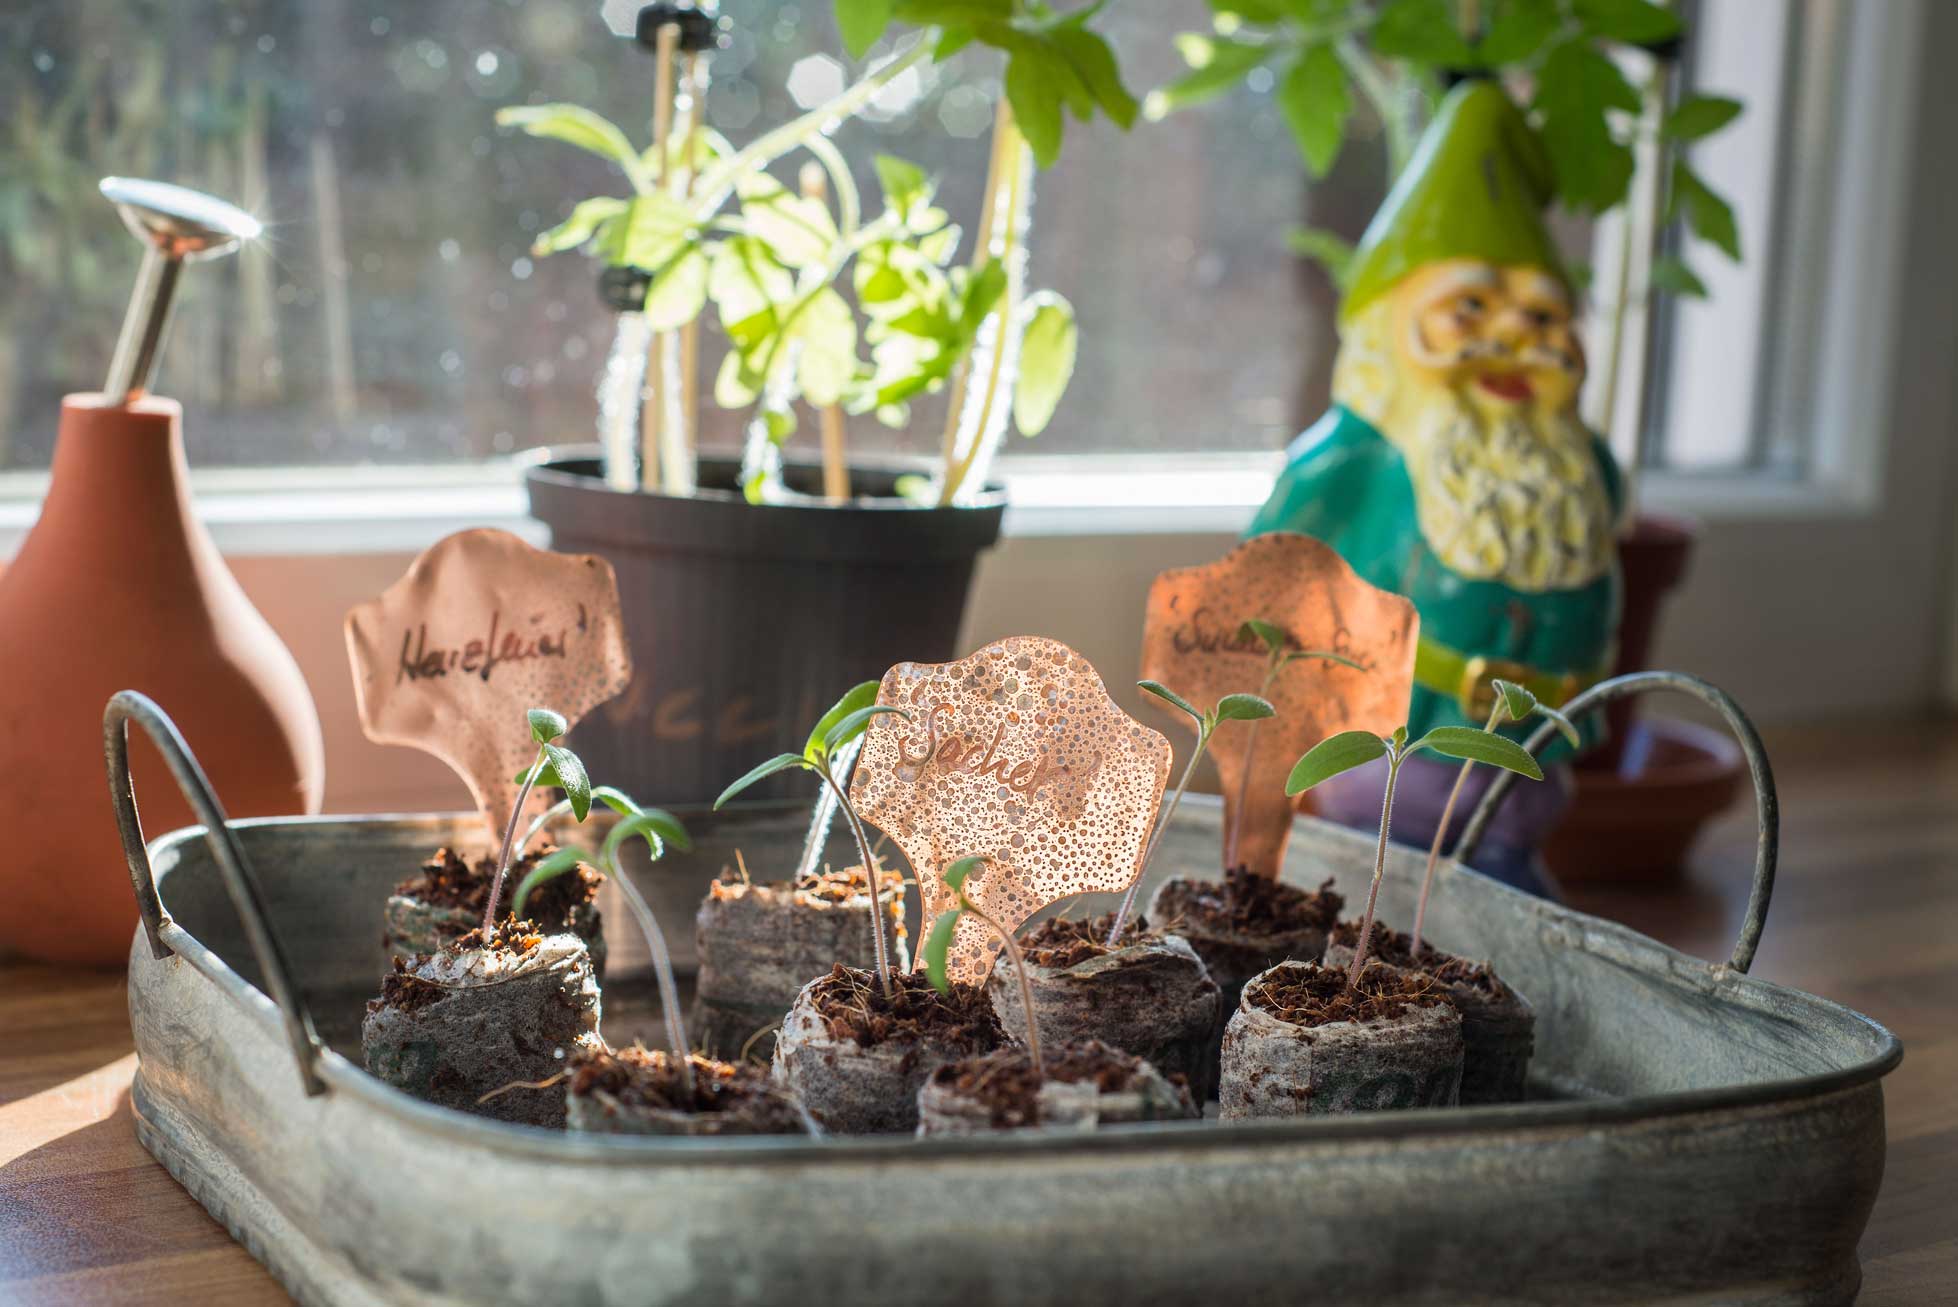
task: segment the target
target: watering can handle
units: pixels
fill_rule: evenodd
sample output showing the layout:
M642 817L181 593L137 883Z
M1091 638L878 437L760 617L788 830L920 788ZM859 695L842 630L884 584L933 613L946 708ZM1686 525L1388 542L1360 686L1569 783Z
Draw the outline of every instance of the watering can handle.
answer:
M1573 720L1610 702L1652 689L1676 689L1718 710L1737 739L1748 766L1756 798L1757 846L1752 888L1741 931L1733 949L1729 966L1746 973L1754 957L1762 934L1774 884L1778 851L1779 817L1778 801L1771 768L1757 730L1732 698L1713 684L1682 672L1642 671L1615 677L1593 686L1564 705L1564 713ZM1455 861L1466 865L1492 815L1517 780L1514 774L1503 770L1494 780L1470 819L1454 853ZM1555 724L1546 720L1531 734L1524 747L1533 755L1541 751L1558 729Z
M136 691L124 690L111 697L104 713L104 743L111 799L142 922L154 958L163 959L173 954L160 933L168 923L160 901L137 810L129 762L128 723L139 724L157 747L204 830L204 837L242 923L270 995L277 1006L308 1096L326 1092L316 1070L322 1044L297 986L288 960L273 932L260 885L206 777L173 722L154 701Z

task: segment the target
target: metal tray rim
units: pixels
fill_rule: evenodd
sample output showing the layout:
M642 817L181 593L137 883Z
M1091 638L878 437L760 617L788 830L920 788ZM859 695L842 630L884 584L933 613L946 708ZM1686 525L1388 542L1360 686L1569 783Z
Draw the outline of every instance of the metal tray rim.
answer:
M1621 1097L1282 1121L1147 1124L1083 1133L1033 1130L967 1137L745 1137L714 1139L599 1135L587 1137L478 1118L425 1103L385 1084L331 1048L321 1049L315 1068L324 1084L430 1133L515 1156L593 1164L686 1166L709 1156L722 1163L898 1158L926 1161L961 1155L1122 1151L1145 1142L1148 1147L1182 1149L1257 1148L1280 1142L1394 1142L1412 1137L1472 1136L1522 1128L1552 1130L1615 1124L1814 1098L1879 1080L1902 1061L1902 1043L1883 1025L1841 1004L1696 959L1620 925L1550 904L1491 881L1488 886L1514 896L1522 910L1567 919L1584 931L1586 948L1630 969L1649 974L1668 972L1675 983L1696 969L1730 1001L1767 1008L1770 995L1791 998L1848 1027L1863 1027L1879 1051L1856 1065L1808 1076L1717 1088ZM283 1020L276 1004L165 913L158 937L276 1040ZM290 826L449 822L457 813L400 813L242 819L228 823L234 831ZM158 856L204 838L204 826L189 826L160 836L148 845L160 888L173 861ZM1222 805L1213 795L1185 799L1187 815L1215 819ZM1370 838L1301 816L1323 835L1370 846ZM133 957L148 952L140 926L132 943ZM1450 863L1449 872L1488 880L1471 868Z

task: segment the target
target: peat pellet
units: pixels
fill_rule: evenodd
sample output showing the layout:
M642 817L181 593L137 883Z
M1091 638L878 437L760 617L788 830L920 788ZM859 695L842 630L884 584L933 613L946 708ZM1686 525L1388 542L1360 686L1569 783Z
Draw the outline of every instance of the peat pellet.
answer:
M480 925L496 864L486 856L471 863L446 846L423 865L417 875L400 883L386 901L383 914L383 945L393 957L433 953ZM540 886L525 904L525 917L546 933L570 932L585 940L595 974L603 980L606 955L602 915L595 901L605 877L593 867L581 863L577 868ZM552 850L545 848L517 860L506 877L501 917L511 919L515 889L531 866Z
M923 1082L942 1065L997 1048L1005 1038L982 988L954 982L951 996L940 996L921 973L893 974L893 994L887 998L870 972L840 967L803 987L783 1021L774 1051L773 1074L825 1131L841 1134L911 1132L918 1124L918 1095Z
M565 1118L564 1092L554 1081L577 1051L597 1046L601 996L584 942L569 933L546 936L525 933L522 924L505 924L487 950L473 932L438 952L397 960L379 998L369 1001L362 1029L363 1060L368 1072L420 1099L470 1113L525 1124L561 1127ZM554 1082L541 1088L513 1087L547 1081Z
M692 1054L687 1061L692 1073L691 1093L681 1077L678 1059L668 1052L633 1047L616 1051L601 1048L581 1051L573 1060L565 1094L567 1128L579 1132L669 1136L721 1136L807 1133L811 1121L792 1096L775 1083L765 1068L753 1063L732 1064Z
M1458 1101L1463 1059L1460 1016L1437 989L1408 974L1380 964L1369 964L1356 996L1345 995L1345 971L1294 962L1280 964L1248 982L1223 1039L1219 1114L1229 1120L1452 1106Z
M1464 1055L1460 1102L1463 1106L1520 1102L1527 1096L1527 1080L1534 1049L1535 1014L1526 998L1506 983L1488 965L1437 950L1424 941L1418 962L1409 953L1409 936L1376 923L1369 945L1370 958L1431 977L1461 1014ZM1356 922L1341 923L1327 949L1326 965L1344 967L1350 963L1358 931Z
M1210 1054L1220 1012L1219 990L1190 943L1179 936L1154 933L1140 919L1125 931L1123 945L1108 951L1101 944L1111 921L1105 916L1083 921L1049 921L1028 935L1024 947L1036 1021L1042 1041L1055 1045L1093 1040L1145 1059L1166 1076L1183 1078L1198 1102L1214 1089L1214 1065ZM1002 954L987 981L993 1006L1009 1036L1024 1043L1027 1025L1021 993L1011 967Z
M759 1034L777 1025L808 981L826 975L834 965L868 968L874 960L866 882L860 867L810 878L800 884L716 880L696 912L695 932L698 966L690 1027L709 1054L739 1061ZM896 902L902 887L901 875L887 871L883 896L887 905Z
M1025 1128L1091 1130L1104 1126L1192 1118L1199 1114L1186 1088L1171 1082L1146 1061L1094 1041L1045 1050L1041 1071L1035 1071L1029 1049L1016 1045L938 1068L919 1092L919 1135L984 1133Z

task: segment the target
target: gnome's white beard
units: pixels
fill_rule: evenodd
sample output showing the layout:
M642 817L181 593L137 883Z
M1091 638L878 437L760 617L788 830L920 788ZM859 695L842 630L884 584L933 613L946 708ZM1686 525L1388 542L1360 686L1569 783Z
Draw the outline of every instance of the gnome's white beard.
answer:
M1418 404L1396 404L1397 428L1383 431L1407 459L1422 534L1441 563L1472 579L1493 579L1527 592L1581 587L1605 573L1612 557L1612 512L1588 433L1574 416L1522 410L1491 419L1453 390L1429 391Z

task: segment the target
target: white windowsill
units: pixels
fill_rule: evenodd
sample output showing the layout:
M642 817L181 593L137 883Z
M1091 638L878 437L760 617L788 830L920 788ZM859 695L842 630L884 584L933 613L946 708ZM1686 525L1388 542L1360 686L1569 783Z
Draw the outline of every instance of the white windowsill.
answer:
M192 474L198 509L225 554L263 556L416 552L455 530L478 526L502 527L542 544L545 528L528 516L518 468L509 466L229 470ZM1237 534L1268 492L1282 456L1272 455L1049 456L1001 466L1010 501L1003 532L1012 537L1111 536L1153 534ZM1650 508L1687 514L1706 521L1862 516L1873 508L1865 496L1820 484L1735 475L1650 474L1642 483L1642 502ZM0 476L0 557L11 556L37 515L46 476Z

